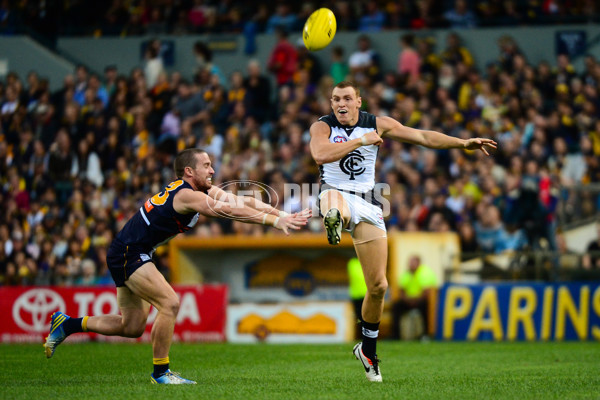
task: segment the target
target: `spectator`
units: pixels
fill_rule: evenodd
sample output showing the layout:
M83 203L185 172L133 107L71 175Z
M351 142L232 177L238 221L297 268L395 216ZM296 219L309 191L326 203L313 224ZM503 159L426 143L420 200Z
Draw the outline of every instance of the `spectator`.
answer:
M0 3L0 34L4 34L11 35L15 33L20 23L19 18L17 12L13 11L12 5L10 1L6 0Z
M87 140L81 140L78 145L78 151L76 157L74 174L80 178L87 180L92 183L97 187L101 187L103 183L104 179L103 173L101 169L100 160L97 153L90 148Z
M167 23L166 19L162 16L161 8L155 6L150 9L150 15L149 20L146 24L146 34L151 35L161 35L167 33Z
M420 56L414 48L414 42L415 38L413 34L405 34L400 39L400 43L401 51L398 58L397 71L401 78L411 87L415 84L419 76L420 67L421 63Z
M187 17L187 12L183 9L177 11L177 17L172 26L171 31L172 35L184 35L192 32L192 28L190 23Z
M313 52L309 51L304 45L302 38L300 36L296 43L298 66L298 71L306 71L308 75L310 84L316 85L320 80L323 74L320 60L315 56Z
M351 54L348 62L352 79L360 85L367 85L379 80L380 74L380 61L378 53L371 48L371 41L369 37L365 35L361 35L357 40L357 50Z
M219 84L225 84L226 80L221 70L217 65L213 63L213 56L212 52L206 43L200 41L194 42L194 47L193 49L198 68L197 73L198 74L204 71L208 72L210 75L214 75L218 77Z
M464 29L475 28L477 25L477 19L475 15L468 7L466 0L455 0L455 4L453 9L448 11L444 13L444 17L447 22L452 29Z
M415 29L420 29L431 28L440 24L438 22L439 16L432 9L434 2L430 1L420 1L416 3L416 10L411 17L410 22L410 28Z
M592 241L588 244L586 253L583 255L582 262L582 267L587 270L600 270L600 221L596 221L596 239Z
M361 32L379 32L384 28L385 24L385 15L379 8L377 2L373 0L369 0L366 4L364 13L359 19L359 23L358 30Z
M358 322L362 321L362 308L363 300L367 291L365 280L360 262L355 256L349 260L347 264L349 287L349 294L352 304L355 318ZM360 338L361 332L361 324L357 322L355 332L355 338Z
M82 286L92 286L97 284L98 280L96 276L96 266L93 260L86 258L81 261L81 274L75 281L75 285Z
M202 148L216 160L221 160L224 142L222 135L218 134L216 130L214 125L210 124L204 128L204 134L202 139L200 142L198 147ZM214 164L218 165L218 161Z
M174 108L181 121L181 129L190 131L197 135L201 134L202 127L200 123L209 119L209 114L206 108L207 106L203 96L201 93L194 92L189 82L184 80L179 83L177 95L175 98L175 103Z
M247 69L248 74L243 83L246 93L244 98L244 102L248 115L253 117L260 123L264 123L269 115L271 90L270 83L267 77L261 74L260 63L254 59L249 61Z
M146 87L150 89L154 88L158 81L158 79L161 74L165 74L165 70L163 61L160 52L161 42L157 39L152 39L148 44L145 53L145 59L144 74L146 82Z
M555 0L545 0L543 3L542 8L543 12L550 15L555 14L563 13L562 5L559 1Z
M25 95L25 104L29 109L33 108L42 95L47 89L47 80L40 80L38 74L34 71L30 71L27 76L27 82L28 86Z
M71 141L67 132L65 129L61 129L57 134L56 140L50 148L50 152L48 162L48 173L49 177L55 184L60 203L65 204L71 193L72 187L72 177L74 174L75 156L71 149Z
M193 0L193 3L189 9L187 18L194 30L198 33L202 32L204 29L208 19L208 14L210 13L209 6L205 5L203 0Z
M275 13L268 19L265 33L270 34L277 33L278 28L282 29L286 32L293 32L299 30L299 22L297 16L291 12L290 7L287 3L279 3L276 7Z
M503 4L504 6L503 15L496 19L496 24L504 26L516 26L520 24L522 20L522 15L518 12L518 8L516 2L512 0L505 0Z
M440 191L434 195L432 205L428 207L427 216L424 223L424 227L429 227L433 218L435 214L439 214L442 218L445 223L454 231L456 227L456 217L454 213L446 204L446 194ZM434 230L433 228L428 230Z
M75 80L73 98L79 105L83 105L85 102L85 92L87 88L88 82L88 74L89 76L88 68L84 65L79 64L76 68L75 73Z
M576 76L575 70L573 66L571 65L569 57L567 54L559 54L557 57L557 66L555 74L556 78L558 84L565 84L569 86L571 82Z
M118 71L115 65L111 64L106 66L104 70L104 76L105 86L109 100L113 96L116 91L116 87L118 75Z
M492 205L482 205L480 206L479 220L474 226L479 247L485 252L492 253L497 253L502 251L508 247L506 243L507 237L500 215L500 213L497 207Z
M474 229L471 223L467 221L463 221L458 226L458 232L460 241L461 255L461 260L464 261L477 257L479 252L481 251L477 242Z
M96 74L90 74L88 81L88 88L91 89L94 97L94 99L99 99L102 104L103 109L108 106L109 99L109 95L107 90L100 80L99 76Z
M460 36L456 32L452 32L447 35L446 41L447 45L441 56L441 60L453 66L455 66L460 63L464 64L467 68L473 66L473 58L471 54L467 48L462 45Z
M292 83L292 79L298 67L297 52L293 45L288 40L288 32L283 28L279 26L276 30L277 42L270 55L267 66L269 70L275 75L276 82L278 87Z
M357 20L355 13L350 1L344 0L334 2L334 8L332 8L335 16L336 16L337 28L338 31L345 31L354 30L358 27Z
M120 34L122 36L141 36L146 34L146 29L142 22L141 15L136 12L129 14L129 19Z
M409 260L408 269L401 273L398 280L398 297L392 305L392 338L397 340L400 339L400 324L402 316L411 310L415 309L419 311L423 319L424 329L421 338L427 338L429 334L429 321L430 315L429 308L431 307L432 291L437 287L437 280L435 275L431 268L421 262L420 256L413 254Z
M596 72L595 72L597 68L598 62L594 56L590 54L586 54L584 61L585 69L581 77L584 84L592 86L597 86L599 82L598 77Z
M500 50L500 54L499 61L503 70L511 74L513 73L514 59L517 55L522 55L522 53L513 37L507 35L503 35L498 41L498 45Z
M8 85L6 89L6 96L2 105L0 112L0 117L4 126L7 127L9 122L13 115L16 111L19 106L19 99L18 92L14 86Z
M337 46L332 49L332 61L330 70L330 74L333 79L333 83L334 85L342 81L346 80L349 72L348 63L344 59L344 50L342 46Z

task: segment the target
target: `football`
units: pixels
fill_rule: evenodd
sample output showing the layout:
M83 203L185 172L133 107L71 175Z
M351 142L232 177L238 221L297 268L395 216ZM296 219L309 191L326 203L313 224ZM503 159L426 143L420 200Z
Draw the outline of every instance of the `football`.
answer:
M323 49L328 46L333 39L336 32L336 19L334 14L329 8L320 8L312 13L307 20L304 26L302 36L305 47L311 51L317 51Z

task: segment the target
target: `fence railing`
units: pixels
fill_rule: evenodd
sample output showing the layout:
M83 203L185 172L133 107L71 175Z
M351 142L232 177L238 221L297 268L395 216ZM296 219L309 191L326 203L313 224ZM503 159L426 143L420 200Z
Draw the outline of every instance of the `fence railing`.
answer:
M512 281L516 280L539 281L600 281L600 268L594 267L584 268L583 258L586 254L594 258L600 257L600 251L589 252L583 254L567 251L560 251L533 250L527 251L508 252L499 254L479 253L462 253L460 261L455 266L445 268L445 280L449 282L462 282L467 283L485 281L507 280Z
M600 183L592 183L585 185L580 184L569 187L561 187L558 194L558 202L556 212L558 225L564 229L568 229L569 225L579 223L593 218L600 215Z

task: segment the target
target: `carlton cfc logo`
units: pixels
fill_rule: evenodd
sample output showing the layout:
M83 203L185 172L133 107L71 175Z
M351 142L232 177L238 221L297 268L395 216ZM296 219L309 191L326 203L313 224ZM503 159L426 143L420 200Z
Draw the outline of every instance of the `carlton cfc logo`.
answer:
M342 136L335 136L333 140L334 143L342 143L347 141L348 140L344 137Z
M365 172L366 168L361 165L365 158L359 151L355 150L347 155L341 159L339 164L340 168L345 174L350 175L350 180L355 180L355 176L361 175Z
M24 293L14 302L12 312L14 321L21 329L31 332L42 332L47 331L50 327L50 315L55 311L66 309L64 301L60 295L52 290L39 288L30 290Z

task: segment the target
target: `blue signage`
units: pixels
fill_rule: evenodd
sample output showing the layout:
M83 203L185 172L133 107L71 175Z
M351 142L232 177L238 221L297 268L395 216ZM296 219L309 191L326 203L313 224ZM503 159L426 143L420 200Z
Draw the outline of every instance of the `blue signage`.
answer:
M315 288L315 282L314 278L310 272L302 270L293 271L287 275L284 282L284 286L287 292L292 295L300 297L309 295Z
M441 340L479 340L502 341L525 340L529 341L542 340L600 340L600 282L592 283L560 283L552 284L530 283L517 284L509 283L470 285L446 284L440 290L439 295L437 319L437 338Z
M555 34L555 50L556 54L566 54L571 58L585 54L586 48L586 44L587 38L586 31L580 30L566 30L564 31L557 31Z

